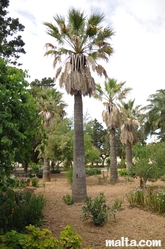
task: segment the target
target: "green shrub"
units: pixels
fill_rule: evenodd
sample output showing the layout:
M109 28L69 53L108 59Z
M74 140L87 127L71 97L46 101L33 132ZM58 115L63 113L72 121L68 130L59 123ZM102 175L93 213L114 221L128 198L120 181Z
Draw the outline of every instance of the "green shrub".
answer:
M74 201L71 195L69 194L65 195L67 196L63 196L63 198L62 198L67 205L71 205L75 202Z
M139 190L130 191L127 195L127 199L131 207L137 207L144 208L148 210L150 210L158 214L165 215L165 204L164 206L165 200L165 189L157 186L148 186L145 190L137 189Z
M27 233L26 234L18 233L17 231L13 230L12 231L5 234L5 235L1 236L1 242L0 240L1 245L1 249L48 249L52 248L57 249L71 248L75 249L79 248L82 243L82 239L79 234L75 233L72 227L70 226L66 226L64 230L60 234L60 240L58 240L54 237L52 235L51 231L47 229L43 229L41 230L38 228L34 226L31 225L26 227L27 231Z
M120 169L118 172L120 176L128 176L129 175L129 171L128 173L127 169L123 168L125 169Z
M110 211L110 207L108 206L107 206L105 197L103 193L100 193L99 197L96 197L96 198L92 200L92 198L87 196L84 201L84 205L85 204L82 208L83 213L84 213L83 217L82 217L84 221L90 219L88 218L92 218L94 225L103 225L108 219L108 212Z
M39 179L36 177L35 177L31 179L32 186L35 187L39 187Z
M61 249L64 248L72 248L74 249L79 248L82 243L82 239L80 235L74 232L73 228L69 225L65 227L64 232L63 230L60 234L60 244L64 247L60 247Z
M144 191L141 189L135 189L137 190L133 190L126 194L127 199L131 207L144 207Z
M96 168L89 168L91 169L86 169L86 173L88 176L97 175L101 174L101 170Z
M2 234L13 229L19 231L23 231L25 227L26 226L30 224L34 225L39 224L41 223L42 213L43 207L45 203L44 197L41 195L36 196L35 194L30 191L24 192L26 191L19 191L15 192L11 189L9 188L5 191L0 191L0 233Z

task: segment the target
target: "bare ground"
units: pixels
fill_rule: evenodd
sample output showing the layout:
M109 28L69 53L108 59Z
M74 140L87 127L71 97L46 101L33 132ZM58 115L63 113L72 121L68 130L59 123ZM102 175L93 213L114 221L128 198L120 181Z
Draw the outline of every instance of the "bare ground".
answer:
M43 184L41 179L40 182L40 187L34 191L37 193L43 193L47 201L44 210L44 218L46 222L44 227L50 229L55 237L59 238L60 232L64 229L66 225L71 225L76 232L80 234L83 240L83 244L81 248L88 248L86 247L102 249L105 248L105 240L119 240L123 237L128 237L129 240L161 240L162 244L162 249L165 249L165 218L156 214L136 208L130 209L126 197L126 193L133 189L138 188L139 184L138 178L132 181L127 180L122 177L118 183L114 185L110 184L105 181L100 183L98 180L98 176L93 176L87 177L87 190L88 196L94 197L98 196L100 192L103 192L106 198L108 206L112 206L116 198L123 198L122 210L116 213L116 221L110 218L104 226L100 227L96 227L90 222L83 222L80 217L82 214L82 208L83 204L79 203L76 203L72 205L66 205L61 198L67 194L71 194L71 188L64 173L52 176L51 182ZM154 185L165 185L165 183L161 181L157 181ZM152 247L140 247L143 248L154 248ZM128 247L130 248L141 248L139 247ZM113 247L116 248L121 248L119 247ZM120 247L123 248L128 248L126 247Z

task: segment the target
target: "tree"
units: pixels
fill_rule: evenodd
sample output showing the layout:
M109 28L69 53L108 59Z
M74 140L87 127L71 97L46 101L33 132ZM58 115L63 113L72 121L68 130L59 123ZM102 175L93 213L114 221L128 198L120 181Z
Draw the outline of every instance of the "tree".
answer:
M2 178L4 175L9 176L13 168L12 165L17 160L23 163L27 155L31 152L32 148L32 140L36 133L36 131L41 131L41 121L36 109L33 99L27 89L29 83L24 79L27 77L27 73L21 70L14 67L7 66L6 61L5 63L1 57L0 60L0 97L1 101L0 110L0 174Z
M157 90L155 94L150 95L147 101L151 102L147 106L143 108L146 112L145 132L146 135L152 134L150 135L156 135L160 141L165 141L165 89L159 89L161 90Z
M121 115L117 106L118 102L125 98L127 94L131 89L132 88L123 88L125 83L126 82L123 82L117 83L117 80L112 78L104 82L104 89L102 89L100 85L97 85L97 91L95 95L95 98L102 100L102 101L105 100L104 105L106 106L106 110L104 110L102 114L103 118L103 120L106 124L106 125L110 132L110 181L116 183L118 180L117 159L116 156L116 142L115 135L116 129L119 129L121 125Z
M74 95L74 160L73 175L72 194L72 198L77 202L81 201L85 198L87 193L86 188L85 160L83 126L83 109L82 96L90 96L95 89L95 81L91 74L91 67L99 76L103 75L107 78L107 74L105 70L101 65L97 64L97 60L101 59L108 61L109 56L112 54L112 49L108 41L108 40L113 34L112 30L108 27L103 28L104 14L92 13L88 18L82 10L82 12L73 8L70 8L67 18L59 15L54 16L55 25L51 23L45 22L45 26L48 28L47 33L54 38L56 43L55 45L48 43L46 45L47 51L44 55L53 55L54 59L53 66L58 69L56 71L55 79L59 78L60 87L64 86L68 94ZM58 63L61 65L57 68Z
M136 132L139 125L139 122L142 115L141 114L141 109L139 105L138 105L134 107L134 105L135 99L133 100L128 100L128 102L121 101L120 110L123 119L123 123L121 126L121 134L120 138L123 145L126 145L126 165L127 169L131 166L133 165L132 158L132 146L136 143L138 142L138 137Z
M66 105L62 100L62 94L54 88L45 88L47 89L42 89L41 95L37 102L38 103L39 113L43 118L43 125L45 129L47 134L49 134L50 130L50 126L53 118L59 119L60 121L64 114L65 113L64 108ZM50 163L49 158L48 158L45 153L44 157L43 176L43 180L47 182L48 182L51 180L50 175Z
M136 163L128 170L130 170L130 174L134 177L139 177L140 179L140 185L141 189L146 187L146 182L149 181L156 181L160 176L164 175L165 171L165 142L160 142L162 143L153 144L149 144L144 146L139 143L136 144L133 148L133 154L136 160Z
M9 4L9 0L2 0L0 4L0 57L15 65L22 65L16 62L19 58L21 53L25 54L24 46L25 44L23 41L21 36L16 34L25 30L23 25L19 23L19 19L17 18L15 19L7 16L8 13L6 9L8 8Z
M93 119L95 120L89 121L86 125L85 133L86 132L91 137L93 145L97 150L99 150L100 157L102 158L102 164L104 167L104 162L107 156L108 158L109 154L109 144L107 142L107 136L109 136L107 129L104 129L104 128L101 123L99 123L97 119Z

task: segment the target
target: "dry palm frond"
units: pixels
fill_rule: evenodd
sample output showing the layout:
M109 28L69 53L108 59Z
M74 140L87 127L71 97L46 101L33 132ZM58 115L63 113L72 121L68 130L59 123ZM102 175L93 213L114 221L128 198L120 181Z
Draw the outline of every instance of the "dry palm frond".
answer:
M104 75L106 79L108 76L105 69L100 65L97 65L99 66L95 66L97 67L95 68L98 74L99 75L101 76Z
M50 48L55 49L57 47L55 46L54 45L50 43L46 43L45 45L46 49Z
M121 130L121 134L120 138L123 145L129 143L132 145L134 145L138 140L137 135L134 129L134 128L138 126L138 122L136 120L132 120L129 118L128 117L124 123L123 125L122 123Z
M43 122L44 127L48 127L50 124L50 122L52 118L53 114L50 112L46 110L42 110L39 114L39 115L43 116L44 119Z
M56 56L53 62L53 68L55 68L57 63L57 62L61 62L61 57L60 56Z
M61 66L60 66L57 70L56 73L55 78L56 80L61 72L62 68Z
M120 127L121 122L121 118L120 113L117 107L112 103L106 103L106 110L107 108L106 112L105 109L102 114L103 120L106 124L109 129L115 128L113 129L115 129L119 127Z
M87 58L87 62L89 66L91 65L92 66L92 70L95 71L96 69L96 63L94 59L93 60L92 56L88 56Z

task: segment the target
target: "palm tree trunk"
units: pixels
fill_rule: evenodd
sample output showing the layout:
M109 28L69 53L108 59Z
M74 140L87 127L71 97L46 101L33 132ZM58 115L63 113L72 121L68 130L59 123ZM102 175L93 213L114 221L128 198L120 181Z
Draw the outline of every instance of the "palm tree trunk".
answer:
M127 171L133 164L132 159L132 145L129 143L127 143L126 148L126 167Z
M117 165L116 150L116 144L115 133L115 129L112 128L110 131L110 182L115 183L118 181L118 170Z
M46 182L50 182L51 181L50 172L50 164L48 158L44 158L43 174L43 181Z
M82 94L78 93L74 95L74 145L74 157L73 174L72 193L72 197L75 202L81 202L85 198L87 194L86 187L86 180L85 163L85 159L84 142L83 123L83 111Z

